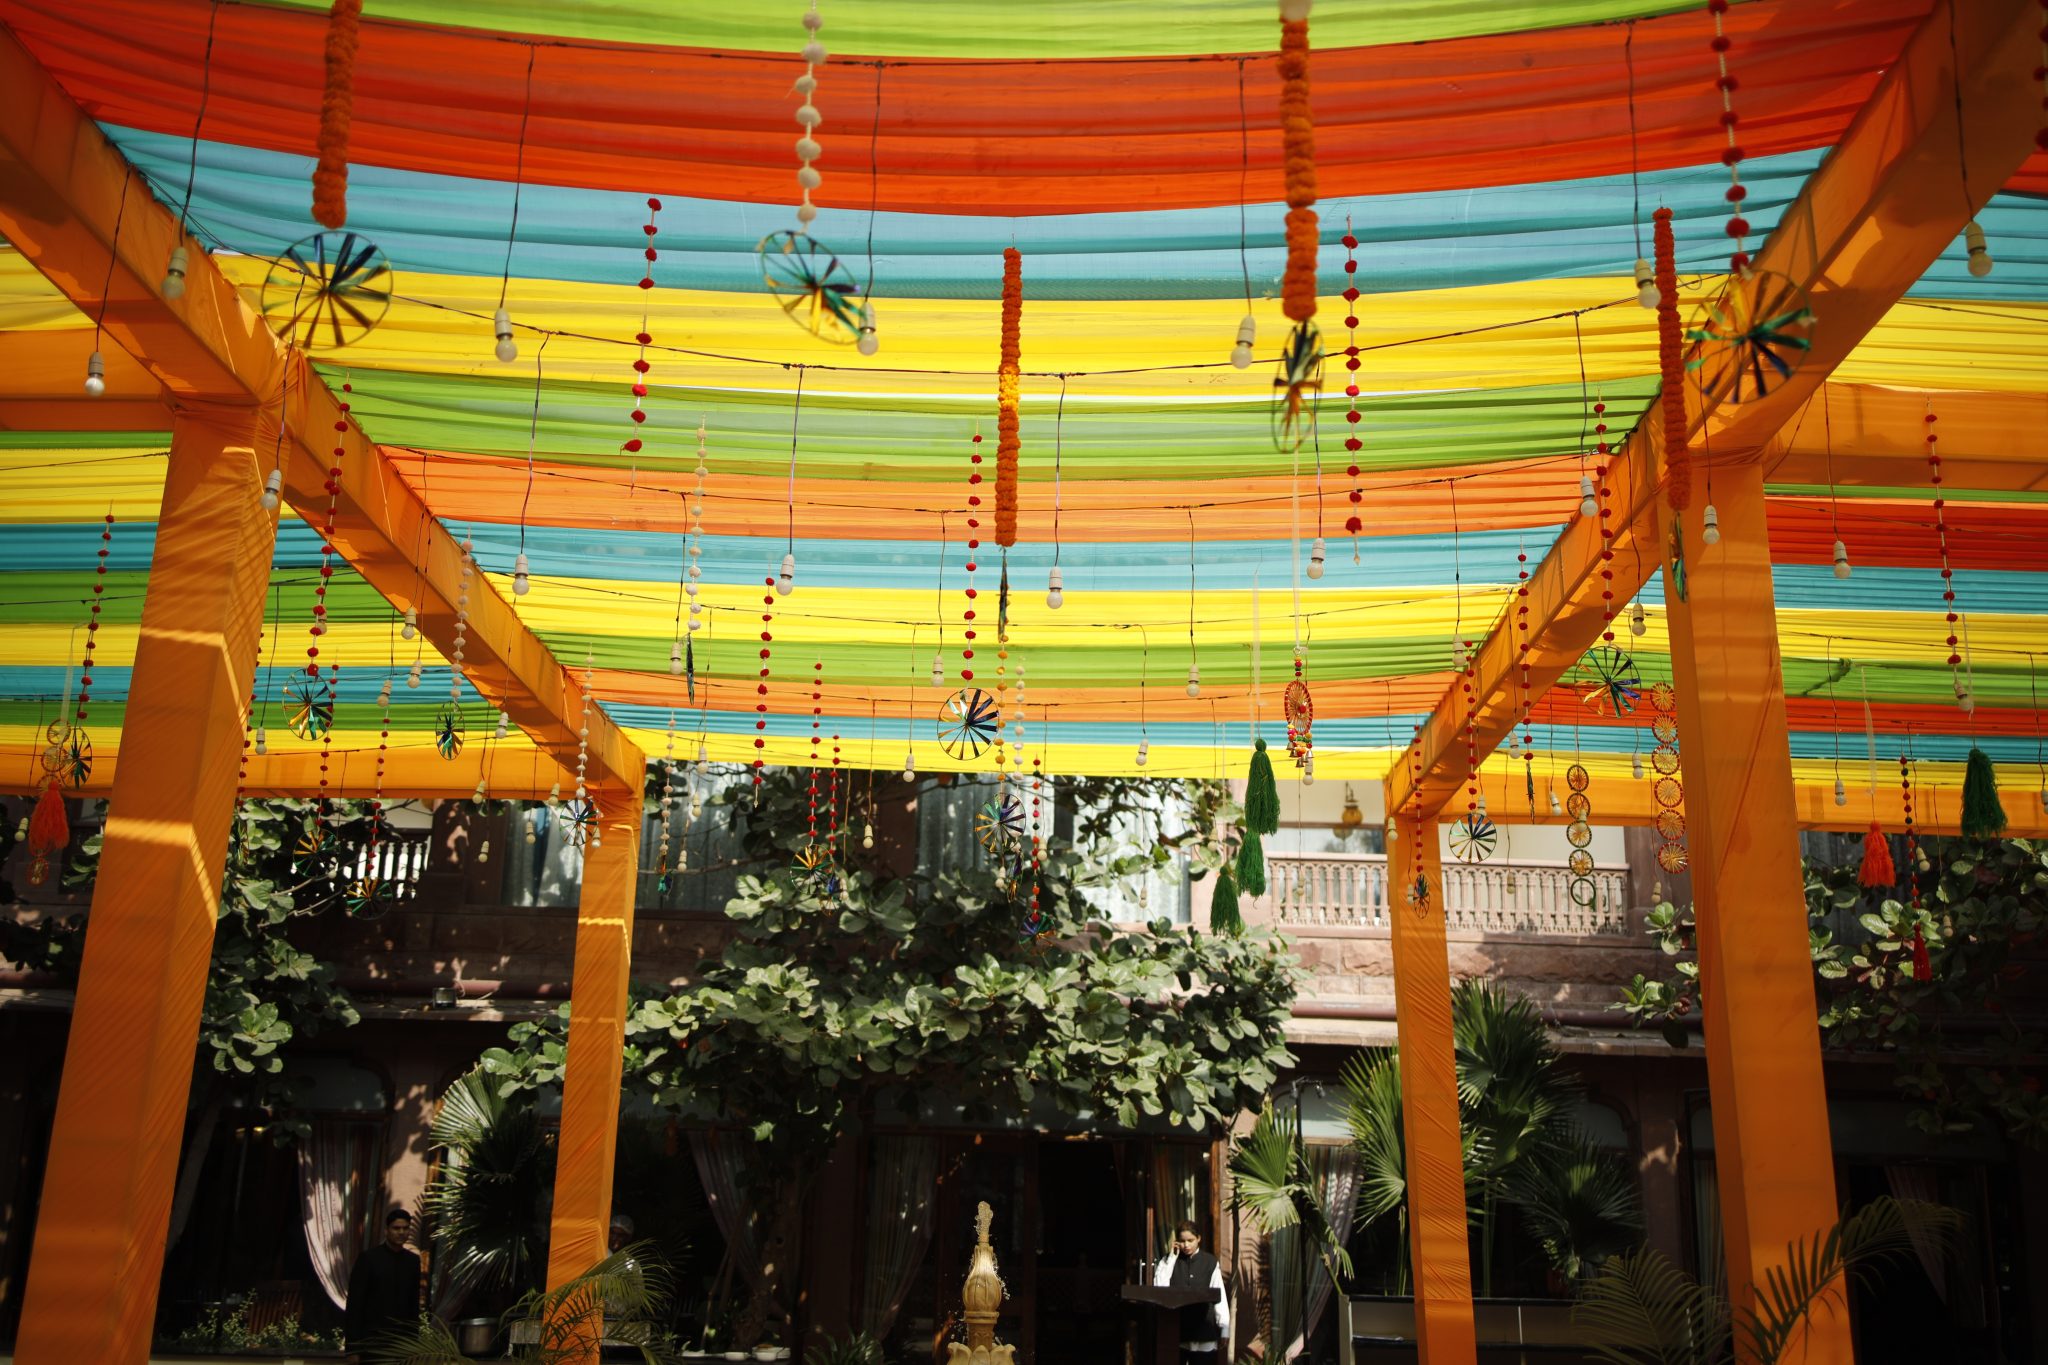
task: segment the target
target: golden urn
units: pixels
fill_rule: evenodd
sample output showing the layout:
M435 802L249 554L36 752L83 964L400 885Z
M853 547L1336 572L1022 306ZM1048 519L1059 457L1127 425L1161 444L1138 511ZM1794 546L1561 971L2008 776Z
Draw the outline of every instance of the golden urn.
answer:
M994 1334L1006 1290L1000 1277L990 1236L993 1214L989 1203L980 1202L976 1216L977 1242L973 1250L962 1296L968 1338L966 1344L949 1343L948 1365L1014 1365L1015 1347L997 1343Z

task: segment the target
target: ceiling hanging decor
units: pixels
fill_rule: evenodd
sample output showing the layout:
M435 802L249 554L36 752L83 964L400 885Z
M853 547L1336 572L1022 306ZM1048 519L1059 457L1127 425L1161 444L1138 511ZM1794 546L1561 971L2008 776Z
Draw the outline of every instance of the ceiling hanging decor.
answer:
M1676 713L1676 693L1671 683L1659 681L1648 690L1654 713L1650 727L1657 744L1652 754L1652 765L1656 775L1652 781L1652 795L1658 810L1654 820L1654 828L1660 840L1655 856L1660 868L1667 873L1675 875L1685 870L1689 863L1685 840L1686 829Z
M817 72L828 56L819 35L823 22L814 0L801 19L807 36L800 52L806 68L791 89L802 101L794 114L801 133L794 147L799 164L796 178L802 192L795 214L799 227L767 233L756 246L756 258L765 288L791 320L817 338L836 345L854 345L873 335L872 319L860 306L861 287L853 271L809 232L819 213L811 195L823 182L815 163L823 154L816 134L823 117L816 103Z
M353 231L314 233L289 246L272 263L260 290L259 307L266 325L289 344L311 352L339 350L360 341L383 322L391 307L397 279L385 254L373 241Z
M1656 310L1660 372L1659 407L1663 428L1664 493L1673 512L1681 515L1691 504L1691 478L1689 428L1685 407L1683 380L1685 371L1679 314L1672 210L1660 206L1653 216L1653 247L1655 258Z
M1284 344L1276 376L1273 433L1278 449L1299 448L1319 397L1324 346L1314 320L1318 298L1317 255L1319 242L1314 123L1310 100L1308 19L1312 0L1280 0L1281 44L1277 60L1281 82L1280 115L1283 138L1286 258L1281 285L1283 313L1295 324Z
M1013 246L1003 251L1000 357L998 375L998 425L995 503L996 542L1006 550L1015 545L1017 539L1020 383L1020 337L1022 304L1021 253Z
M312 215L325 227L338 230L346 224L349 136L353 107L353 88L362 0L334 0L330 8L323 55L324 77L317 140L317 155L312 177Z
M497 307L493 316L494 354L501 363L510 364L517 358L518 350L507 306L511 270L518 237L518 225L524 182L524 168L528 131L532 110L535 71L539 44L529 44L516 155L513 169L511 206Z

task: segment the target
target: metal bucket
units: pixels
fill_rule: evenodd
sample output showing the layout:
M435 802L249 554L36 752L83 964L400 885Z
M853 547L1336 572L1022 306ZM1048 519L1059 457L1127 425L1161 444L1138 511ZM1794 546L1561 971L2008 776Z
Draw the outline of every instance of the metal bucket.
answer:
M466 1355L472 1357L484 1357L492 1351L499 1334L499 1322L494 1318L473 1318L460 1321L457 1328L458 1347Z

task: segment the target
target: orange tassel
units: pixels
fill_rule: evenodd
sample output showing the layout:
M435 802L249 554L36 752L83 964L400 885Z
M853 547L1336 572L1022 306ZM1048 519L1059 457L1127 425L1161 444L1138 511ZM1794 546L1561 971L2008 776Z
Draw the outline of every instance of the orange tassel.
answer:
M1674 512L1683 512L1689 506L1691 470L1683 387L1682 346L1675 267L1675 242L1669 208L1659 208L1654 215L1654 267L1659 300L1657 311L1661 384L1660 401L1664 425L1665 495Z
M998 434L995 502L996 541L1002 547L1014 546L1017 536L1017 516L1019 436L1020 338L1022 297L1020 252L1013 247L1005 249L1002 306L1001 358L998 379Z
M1283 82L1280 105L1284 148L1285 200L1289 207L1285 222L1287 253L1282 283L1283 312L1294 322L1307 322L1317 310L1317 277L1318 219L1313 207L1317 199L1313 121L1307 76L1309 60L1308 25L1305 19L1282 21L1282 42L1277 64Z
M69 842L70 824L58 781L53 778L45 788L32 811L28 834L28 847L32 858L40 858L62 850Z
M1864 840L1864 850L1858 876L1859 884L1869 888L1891 887L1897 879L1888 841L1874 820Z
M325 77L317 144L317 163L313 173L313 217L327 228L338 229L345 225L349 134L352 115L353 73L358 47L361 0L335 0L331 8L324 55Z

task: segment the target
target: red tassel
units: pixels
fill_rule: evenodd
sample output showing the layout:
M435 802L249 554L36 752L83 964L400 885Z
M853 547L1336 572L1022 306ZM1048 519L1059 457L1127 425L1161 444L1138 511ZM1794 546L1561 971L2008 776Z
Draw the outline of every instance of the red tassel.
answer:
M1896 883L1897 878L1887 839L1874 820L1864 840L1864 850L1858 878L1861 885L1870 888L1889 887Z
M345 224L349 134L352 117L353 77L357 52L361 0L333 0L324 52L325 78L317 140L317 159L313 177L313 217L327 228L339 229Z
M1669 209L1658 209L1654 217L1654 266L1659 298L1657 312L1661 385L1660 402L1664 428L1664 492L1673 512L1683 512L1689 506L1691 473L1684 391L1682 332L1678 315L1678 291L1675 269L1675 241Z
M63 849L69 841L70 825L59 783L54 778L46 787L33 810L30 822L28 844L31 858L40 858Z
M1915 980L1923 983L1931 981L1933 976L1928 946L1922 928L1916 924L1912 945L1913 973Z

